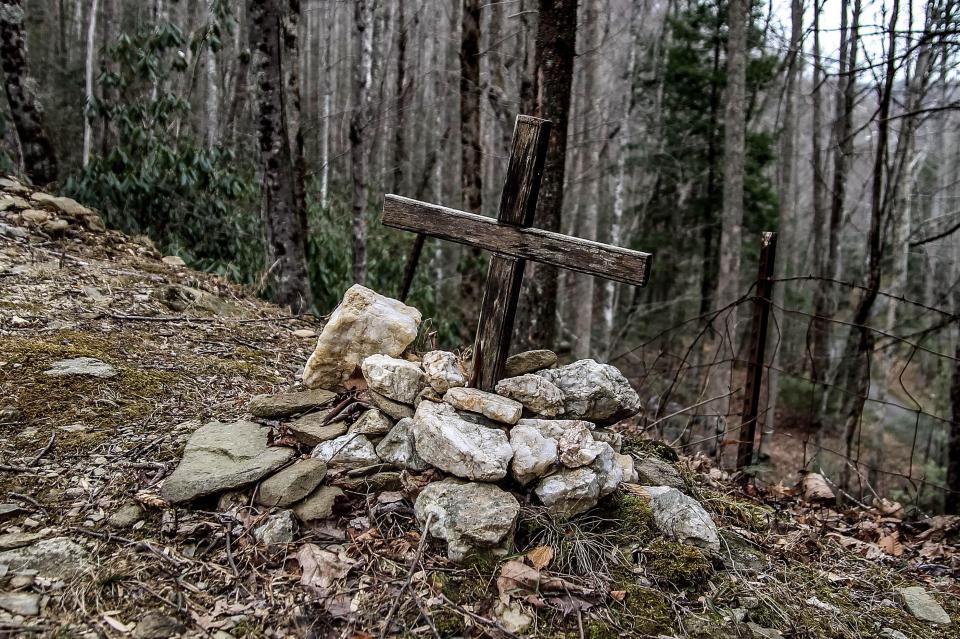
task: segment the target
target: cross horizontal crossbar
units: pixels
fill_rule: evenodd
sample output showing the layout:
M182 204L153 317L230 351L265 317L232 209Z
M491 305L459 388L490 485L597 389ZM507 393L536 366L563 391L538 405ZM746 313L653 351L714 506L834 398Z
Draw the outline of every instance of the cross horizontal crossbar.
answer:
M607 245L592 241L534 228L527 228L501 223L491 218L395 195L387 194L384 200L382 223L386 226L419 233L491 251L506 256L526 259L633 285L644 286L647 282L651 257L649 253Z

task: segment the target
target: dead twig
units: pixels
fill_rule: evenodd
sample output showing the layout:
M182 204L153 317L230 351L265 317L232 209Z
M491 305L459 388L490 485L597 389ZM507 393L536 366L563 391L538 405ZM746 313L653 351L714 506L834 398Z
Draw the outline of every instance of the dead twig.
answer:
M380 639L384 639L388 632L394 615L402 599L403 595L410 585L416 568L421 561L426 548L426 543L429 537L429 527L434 513L429 513L426 519L416 553L409 567L406 579L400 590L397 594L389 610L380 634Z
M34 457L26 463L27 468L33 466L50 451L54 444L56 436L56 431L52 432L48 442L42 450Z

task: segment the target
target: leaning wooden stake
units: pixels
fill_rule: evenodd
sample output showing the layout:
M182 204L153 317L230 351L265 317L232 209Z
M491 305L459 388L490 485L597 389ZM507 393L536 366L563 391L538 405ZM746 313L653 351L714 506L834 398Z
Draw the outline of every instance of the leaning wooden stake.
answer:
M753 313L751 325L750 350L747 365L744 399L736 466L738 470L752 464L754 444L761 394L765 352L772 295L777 234L772 232L764 232L762 237L755 297L753 301Z

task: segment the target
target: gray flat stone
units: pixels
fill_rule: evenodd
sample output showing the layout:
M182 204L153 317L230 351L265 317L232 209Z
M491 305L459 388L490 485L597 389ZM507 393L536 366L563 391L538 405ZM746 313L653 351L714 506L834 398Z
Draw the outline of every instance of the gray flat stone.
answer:
M523 352L508 357L505 364L505 377L514 377L534 372L554 366L558 360L558 356L554 352L544 349Z
M335 399L336 395L329 391L321 389L274 394L257 395L248 403L248 409L254 416L264 418L278 418L285 417L315 409L325 405Z
M683 491L687 490L686 484L676 467L672 464L652 454L636 453L634 457L634 469L637 475L637 482L643 485L658 486L666 486Z
M305 523L330 517L333 513L333 509L337 499L344 497L344 492L340 488L333 486L320 486L310 495L305 499L293 507L293 511L297 518Z
M0 534L0 550L8 550L28 546L42 539L45 535L41 533L14 532L10 533Z
M345 420L328 424L323 423L329 414L329 409L306 415L286 425L287 430L302 444L313 447L321 443L338 437L346 433L349 427Z
M938 602L921 586L914 586L897 589L908 610L919 620L940 625L947 625L951 623L950 617Z
M138 622L133 632L134 639L166 639L182 633L186 630L185 626L175 618L156 611L148 613Z
M131 527L143 518L144 512L143 508L136 502L129 502L122 506L108 518L107 525L113 528L122 529Z
M215 421L203 425L192 434L186 445L183 459L173 473L166 479L160 492L162 497L173 503L182 503L204 496L243 486L258 481L288 462L296 452L292 448L267 446L269 429L248 421L225 423Z
M52 367L44 372L45 375L56 377L77 375L82 376L91 376L101 378L110 378L117 375L116 369L110 365L98 359L87 357L79 357L68 359L60 360L53 363Z
M0 593L0 607L13 614L27 616L35 616L39 615L40 609L40 594L21 592L12 592L10 593Z
M374 406L393 419L398 420L408 417L413 417L414 413L414 407L403 403L397 402L378 393L372 390L367 390L367 397Z
M285 508L309 495L323 480L327 471L326 465L322 460L307 458L287 467L263 481L259 487L256 500L259 504L270 507L278 507Z
M86 571L90 566L89 554L83 547L66 537L57 537L39 541L32 545L0 552L0 563L8 566L11 572L34 570L41 576L53 579L70 579Z

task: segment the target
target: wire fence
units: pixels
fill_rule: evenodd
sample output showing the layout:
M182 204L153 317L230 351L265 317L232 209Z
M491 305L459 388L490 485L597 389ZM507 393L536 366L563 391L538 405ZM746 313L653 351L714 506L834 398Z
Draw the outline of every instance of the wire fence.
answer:
M849 310L818 314L805 307L810 292L802 287L826 287L855 296L872 292L867 287L841 279L808 275L776 278L764 273L761 253L761 273L742 297L720 308L678 322L609 360L629 371L647 397L638 429L687 451L711 456L722 466L741 471L759 481L778 481L786 476L797 480L804 472L820 472L848 499L893 498L924 513L940 511L951 489L945 483L950 428L960 429L952 418L951 381L960 369L954 348L960 318L949 308L889 291L876 291L885 313L872 313L873 324L855 323ZM826 331L828 348L817 353L815 331ZM758 333L759 321L769 322L769 329Z

